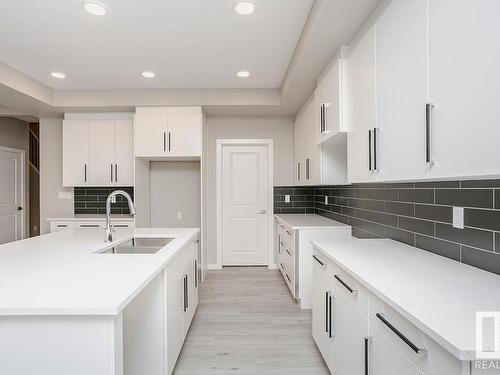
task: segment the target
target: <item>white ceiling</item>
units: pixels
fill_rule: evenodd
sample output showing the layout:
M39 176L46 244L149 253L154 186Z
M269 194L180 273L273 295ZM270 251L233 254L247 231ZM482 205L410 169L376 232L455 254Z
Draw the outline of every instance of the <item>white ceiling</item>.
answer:
M170 88L275 88L280 87L314 0L255 0L256 12L249 16L237 15L233 9L236 0L103 0L109 10L105 17L92 16L83 10L80 0L15 0L0 2L0 60L30 77L54 89L127 89ZM239 79L234 74L239 70L248 70L253 75L248 79ZM69 77L63 81L50 77L51 71L63 72ZM157 78L146 80L140 74L145 70L155 71Z

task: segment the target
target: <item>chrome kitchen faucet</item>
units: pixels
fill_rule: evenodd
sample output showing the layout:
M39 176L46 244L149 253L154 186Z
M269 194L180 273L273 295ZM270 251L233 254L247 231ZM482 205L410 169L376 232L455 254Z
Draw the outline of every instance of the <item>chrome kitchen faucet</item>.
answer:
M122 190L117 190L110 193L106 201L106 217L105 238L105 242L112 242L113 238L111 228L111 202L112 198L118 195L122 195L127 199L129 207L130 215L136 215L136 210L132 199L128 193Z

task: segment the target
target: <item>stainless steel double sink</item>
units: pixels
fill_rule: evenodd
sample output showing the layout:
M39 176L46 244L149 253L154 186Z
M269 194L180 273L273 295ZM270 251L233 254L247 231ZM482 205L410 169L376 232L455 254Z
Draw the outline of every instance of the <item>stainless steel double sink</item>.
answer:
M99 254L154 254L156 253L169 243L176 238L153 238L137 237L133 237L133 238L125 242L106 250L99 252Z

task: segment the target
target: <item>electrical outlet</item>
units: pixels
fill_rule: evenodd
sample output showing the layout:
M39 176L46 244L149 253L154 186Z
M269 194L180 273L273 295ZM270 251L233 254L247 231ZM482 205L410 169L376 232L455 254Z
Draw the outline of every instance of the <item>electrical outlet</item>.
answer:
M462 207L453 207L453 227L456 228L463 229L464 227L464 208Z
M326 205L330 204L328 202L328 196L325 196L324 204Z
M183 217L182 212L178 211L177 214L177 220L182 220L182 215Z
M290 195L285 195L285 203L290 203Z

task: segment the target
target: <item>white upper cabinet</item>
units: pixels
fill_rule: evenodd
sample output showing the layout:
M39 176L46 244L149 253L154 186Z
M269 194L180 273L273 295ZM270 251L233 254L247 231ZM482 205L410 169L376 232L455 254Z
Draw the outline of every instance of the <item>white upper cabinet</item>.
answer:
M86 185L88 181L88 170L89 158L88 149L89 133L88 120L64 120L63 127L63 186L79 186Z
M347 85L346 89L347 101L347 122L349 130L348 139L348 178L350 182L365 182L374 180L376 166L375 157L377 156L373 146L373 136L376 125L376 56L375 52L376 34L374 26L350 49L346 64Z
M393 180L425 178L429 170L425 160L426 138L427 70L427 5L425 0L398 0L392 2L377 21L376 28L376 82L378 167L377 180Z
M132 186L134 182L133 129L133 122L130 115L117 114L118 119L113 119L113 114L66 114L63 124L63 186Z
M203 114L200 107L144 107L136 109L135 122L135 154L137 157L154 158L178 157L191 158L201 158Z
M500 148L498 144L500 137L500 107L497 102L500 97L500 44L498 40L500 33L500 0L429 0L429 63L430 101L436 105L432 111L430 130L430 156L434 163L429 173L433 177L442 177L492 175L500 175Z
M340 133L346 131L344 118L343 87L343 63L342 59L336 59L333 64L318 83L314 96L316 125L315 127L316 143L320 144Z

